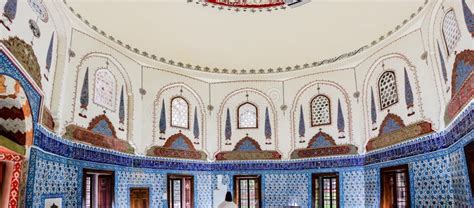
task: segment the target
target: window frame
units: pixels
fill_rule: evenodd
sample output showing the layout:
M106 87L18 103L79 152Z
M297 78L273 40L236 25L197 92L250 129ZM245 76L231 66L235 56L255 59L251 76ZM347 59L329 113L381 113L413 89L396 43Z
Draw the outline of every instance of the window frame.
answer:
M397 78L395 71L396 70L384 70L380 75L377 81L378 96L379 104L381 111L385 110L386 109L399 103L400 101L400 99ZM383 107L382 102L382 95L381 91L380 82L384 74L386 74L387 73L392 73L394 76L395 90L397 97L397 101L385 107Z
M111 112L115 112L117 107L117 91L118 89L117 84L118 86L117 80L115 76L111 70L107 68L97 68L94 74L93 89L93 97L92 99L93 103L94 103L99 106L107 109L111 111ZM101 71L105 71L109 73L113 79L114 83L113 90L114 91L113 96L112 106L107 106L96 101L96 96L97 80L98 76L97 74Z
M258 188L256 190L256 195L258 203L256 204L258 205L257 208L262 208L262 193L261 188L262 190L261 176L259 175L235 175L233 176L234 196L234 203L238 205L236 206L239 208L241 207L240 202L240 180L251 180L249 179L255 180ZM249 190L248 188L247 191Z
M129 191L130 193L129 192L130 198L130 207L133 207L133 203L132 199L134 198L133 196L134 192L142 192L142 191L146 192L146 196L147 196L146 198L147 206L145 207L149 207L150 203L150 188L148 187L130 187Z
M332 123L332 117L331 112L332 114L331 107L331 99L327 95L319 93L311 99L309 103L310 111L310 119L311 127L315 127L322 126L331 125ZM317 98L321 96L324 97L328 100L329 116L329 121L328 123L316 124L313 123L313 117L314 119L313 113L313 109L312 107L313 101Z
M85 168L81 171L83 171L82 182L82 203L83 203L81 207L85 207L86 206L85 202L86 198L86 178L91 176L91 184L90 182L91 188L91 192L90 203L91 207L95 207L94 201L98 202L99 200L99 190L96 190L96 185L98 186L99 181L97 180L92 179L96 175L97 175L97 179L101 176L105 176L110 177L111 181L111 187L112 192L110 196L111 198L111 207L113 207L115 203L115 171L105 170L89 169ZM94 194L97 193L97 195Z
M182 96L174 96L170 101L170 126L176 128L185 129L189 129L190 125L190 105L187 99L186 99ZM187 108L187 113L186 118L187 122L186 123L186 127L179 126L173 125L173 101L178 98L183 99L185 101Z
M323 202L322 193L323 192L319 191L318 196L319 201L316 201L316 195L315 197L316 187L316 181L317 179L319 184L320 180L321 179L325 177L328 178L335 178L336 180L336 192L337 202L336 207L339 208L340 206L340 192L339 175L336 171L332 173L313 173L311 179L312 177L311 186L311 194L312 208L320 207L320 206ZM317 187L322 187L320 183Z
M403 164L401 165L393 166L382 168L380 170L380 174L379 178L380 182L380 199L379 197L380 202L380 206L383 206L384 188L383 178L385 174L392 173L402 173L402 171L405 175L405 179L404 185L407 198L406 200L407 206L407 207L411 207L410 184L409 168L408 164ZM397 192L395 192L395 196L393 197L397 198ZM395 181L395 184L397 184L397 181Z
M259 127L259 110L257 105L251 102L248 101L241 104L237 107L237 128L240 129L258 129ZM247 105L247 104L251 105L255 108L256 112L256 116L255 121L256 124L255 127L241 127L240 122L240 110L242 106Z
M191 203L191 207L194 207L194 177L193 175L177 174L168 174L167 177L167 199L168 207L174 207L172 206L173 198L173 193L169 190L172 188L172 184L171 184L173 180L178 180L178 179L182 181L185 179L189 179L191 182L190 193L191 191L190 199ZM182 185L181 188L180 192L181 198L181 208L183 208L183 199L184 193L183 195Z
M464 146L463 151L465 159L466 166L467 168L470 186L471 193L471 197L473 197L474 195L474 168L470 168L473 167L469 165L469 161L474 158L474 142L471 142Z
M460 33L461 33L459 23L457 20L457 17L455 12L453 8L449 8L443 15L441 23L441 33L445 47L448 57L452 54L452 51L450 51L451 49L449 48L445 33L444 27L445 23L445 20L447 16L450 12L453 12L453 15L456 21L457 28ZM461 38L459 38L456 42L456 44L459 43L459 42ZM454 49L453 50L454 52Z

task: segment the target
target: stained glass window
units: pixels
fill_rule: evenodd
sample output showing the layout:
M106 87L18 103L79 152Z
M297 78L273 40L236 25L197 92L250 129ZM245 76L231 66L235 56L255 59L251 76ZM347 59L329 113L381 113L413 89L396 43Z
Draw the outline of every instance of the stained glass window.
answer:
M447 48L448 54L452 54L459 40L460 40L461 34L455 14L453 10L450 10L445 14L442 25L442 33Z
M311 122L312 126L319 126L321 125L330 124L331 122L330 106L330 102L329 98L323 95L317 95L316 97L311 100Z
M256 106L252 104L247 102L239 106L238 111L238 128L258 128L258 115L257 108Z
M114 111L115 109L115 105L116 85L116 81L114 77L111 72L107 69L100 69L96 71L94 84L95 82L94 95L94 102L99 105Z
M176 97L172 99L171 104L171 126L183 128L188 128L189 111L189 107L187 102L184 98L180 97Z
M383 73L378 82L379 92L379 96L381 108L382 110L395 104L398 102L398 98L397 85L395 75L396 74L392 71L388 71Z

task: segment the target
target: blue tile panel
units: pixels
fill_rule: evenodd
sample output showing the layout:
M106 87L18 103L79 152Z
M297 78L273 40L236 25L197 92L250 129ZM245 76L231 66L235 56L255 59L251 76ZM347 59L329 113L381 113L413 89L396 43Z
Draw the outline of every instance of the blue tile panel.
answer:
M262 203L264 207L279 207L287 205L299 205L303 207L311 207L311 174L319 172L338 172L340 177L341 207L379 207L380 199L380 168L408 163L410 172L410 194L412 201L412 207L467 207L471 205L469 182L463 149L466 144L474 139L472 112L472 104L452 125L444 131L359 156L343 156L289 161L219 162L212 163L199 161L156 158L130 155L75 143L59 138L39 126L35 132L35 147L31 148L28 175L27 190L33 194L27 195L27 207L42 207L46 196L62 196L65 207L82 207L82 168L115 170L115 207L129 207L129 189L133 187L148 187L150 191L150 207L166 207L166 175L179 173L195 175L195 208L206 208L215 206L213 194L217 181L216 175L226 175L232 189L232 176L238 174L259 174L262 178ZM417 152L413 155L409 150Z

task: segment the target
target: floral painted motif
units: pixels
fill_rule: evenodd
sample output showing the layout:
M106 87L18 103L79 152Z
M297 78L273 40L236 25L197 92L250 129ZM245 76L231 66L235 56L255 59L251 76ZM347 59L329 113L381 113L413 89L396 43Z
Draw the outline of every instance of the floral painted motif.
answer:
M302 105L300 105L300 109L299 126L299 131L300 143L304 143L305 141L304 142L305 130L305 124L304 120L303 109Z
M194 112L194 118L193 129L193 133L195 140L195 144L199 144L199 136L200 132L198 116L197 111L197 107L195 107Z
M406 104L408 111L408 116L411 116L415 114L414 109L414 101L412 89L409 78L406 68L405 67L404 71L405 87L404 85L405 91L405 98Z
M86 112L89 104L89 69L87 66L83 81L82 88L81 87L80 101L81 107L80 105L81 111L78 115L84 118L87 118Z
M341 139L345 138L344 131L345 133L345 124L343 112L341 104L340 99L338 99L338 105L337 126L339 134L339 137L337 137Z
M227 107L226 119L225 126L225 138L226 142L225 143L226 145L230 145L231 143L232 129L231 124L230 111Z
M265 127L264 132L266 140L266 144L271 144L271 140L272 132L270 120L268 108L267 106L265 113Z
M163 99L162 103L160 115L159 125L160 133L160 138L161 140L165 140L164 135L166 132L166 118L165 103Z

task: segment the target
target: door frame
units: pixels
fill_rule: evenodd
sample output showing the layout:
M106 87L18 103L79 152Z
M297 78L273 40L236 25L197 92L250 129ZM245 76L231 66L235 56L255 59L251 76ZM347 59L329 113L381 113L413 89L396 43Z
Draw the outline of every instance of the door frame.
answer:
M410 181L409 168L408 164L403 164L401 165L391 166L383 168L380 169L380 174L379 178L380 184L380 198L379 196L380 203L379 207L383 206L382 202L383 202L384 191L383 176L386 173L401 173L401 172L405 173L406 177L405 184L407 194L407 201L408 207L411 206L411 200ZM395 181L395 187L397 182L398 181ZM396 196L396 191L395 193L395 198Z

